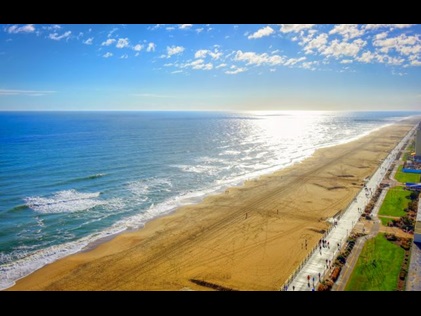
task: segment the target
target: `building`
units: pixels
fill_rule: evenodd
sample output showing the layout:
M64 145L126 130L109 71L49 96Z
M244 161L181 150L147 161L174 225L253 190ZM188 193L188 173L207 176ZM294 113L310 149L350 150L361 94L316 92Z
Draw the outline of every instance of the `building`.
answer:
M419 201L418 206L416 221L414 231L414 242L419 243L421 243L421 201Z
M416 133L415 150L415 154L417 157L421 157L421 124L419 124Z

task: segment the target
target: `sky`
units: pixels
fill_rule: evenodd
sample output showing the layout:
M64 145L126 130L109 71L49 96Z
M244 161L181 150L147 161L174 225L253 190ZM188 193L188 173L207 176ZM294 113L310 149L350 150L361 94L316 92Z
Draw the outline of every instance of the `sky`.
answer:
M221 111L332 110L421 110L421 26L412 24L171 24L128 24L124 25L96 24L2 24L0 28L0 111L19 110L212 110Z

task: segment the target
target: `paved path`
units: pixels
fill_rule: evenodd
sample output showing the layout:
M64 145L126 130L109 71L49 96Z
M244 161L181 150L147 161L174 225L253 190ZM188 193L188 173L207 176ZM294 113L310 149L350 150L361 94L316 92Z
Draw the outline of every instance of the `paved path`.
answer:
M281 290L294 291L315 291L319 282L319 273L322 280L324 275L330 272L330 267L337 255L341 247L343 246L352 230L358 221L367 204L370 200L372 195L376 191L377 187L381 182L390 166L395 159L398 152L403 149L404 145L413 134L416 127L414 127L398 144L385 159L370 179L346 209L344 213L337 219L337 225L332 225L332 227L324 239L329 242L330 246L328 247L315 248L310 254L307 260L303 262L297 271L293 273L286 285L283 286ZM378 203L373 211L378 212Z

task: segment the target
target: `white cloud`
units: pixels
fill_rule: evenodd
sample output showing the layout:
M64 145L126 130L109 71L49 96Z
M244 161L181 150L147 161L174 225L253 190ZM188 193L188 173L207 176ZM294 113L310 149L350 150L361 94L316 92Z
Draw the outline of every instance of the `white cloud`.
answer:
M108 58L110 57L113 56L113 53L109 52L107 52L101 57Z
M361 56L356 58L356 60L362 62L366 63L370 63L375 57L375 54L370 51L365 51Z
M240 50L236 52L234 59L237 61L242 61L247 62L246 65L257 65L259 66L263 64L272 65L278 65L282 64L284 60L283 59L282 57L278 55L274 55L270 56L266 53L258 54L254 52L246 52L244 53Z
M412 66L421 66L421 61L417 60L412 60L411 63Z
M147 47L146 50L147 52L151 52L155 51L156 46L157 45L152 42L150 42Z
M182 69L183 68L191 67L192 69L199 70L209 70L213 69L213 65L210 63L204 63L204 59L197 59L189 63L182 65Z
M196 51L196 52L194 56L196 58L202 58L206 57L206 55L208 52L208 50L204 50L203 49Z
M179 29L188 29L192 27L194 25L190 24L180 24L179 27Z
M61 26L59 25L53 25L49 26L44 26L42 27L45 31L46 30L50 31L57 30L61 29Z
M120 59L128 59L128 54L124 54L120 56Z
M332 56L337 58L341 56L347 56L356 57L359 52L367 43L367 42L360 39L355 40L351 43L345 42L344 41L340 42L339 40L335 39L326 46L321 52L321 54L329 56Z
M420 39L419 39L418 35L414 36L407 36L404 34L400 35L395 37L389 38L383 38L374 40L373 43L374 46L379 47L379 51L383 53L387 53L392 49L399 53L404 55L408 55L412 53L419 53L419 47L418 47L421 43Z
M166 30L170 31L175 30L175 27L166 27Z
M274 33L274 31L270 26L266 26L266 27L260 29L254 33L248 36L248 39L254 39L261 38L265 36L268 36Z
M364 34L364 30L360 29L358 29L358 25L354 24L338 24L328 33L331 34L339 34L346 40L361 36Z
M364 29L369 30L375 30L380 28L384 28L389 26L389 24L366 24L364 27Z
M366 24L364 27L365 29L370 30L375 30L381 28L390 28L390 30L397 29L395 28L399 29L408 28L414 25L415 24Z
M185 49L184 47L180 46L173 46L175 45L171 46L172 47L167 46L167 58L168 58L174 55L181 54Z
M58 35L58 33L53 33L49 34L49 36L48 37L53 40L57 40L58 41L62 39L67 38L71 35L72 32L70 31L68 31L62 34L63 35Z
M342 64L348 64L353 63L353 60L349 59L345 59L339 62Z
M283 33L295 32L299 32L299 31L312 28L315 25L313 24L280 24L280 31Z
M35 96L39 96L48 95L56 92L57 91L52 91L32 90L28 90L8 89L0 89L0 96L20 95Z
M87 45L92 45L93 43L93 39L94 39L92 36L90 39L89 37L86 41L82 42Z
M310 39L307 44L304 48L305 53L308 54L313 53L313 49L315 49L319 51L323 50L328 41L328 34L324 33L323 33L314 38L315 39Z
M160 28L160 27L166 25L164 24L157 24L153 26L150 26L146 29L150 30L154 30Z
M114 28L108 33L107 37L110 38L118 29L119 28Z
M115 42L117 41L114 39L107 39L106 41L101 43L101 46L109 46Z
M176 71L172 71L171 74L174 74L181 73L184 71L180 70L174 70Z
M317 65L317 61L313 61L309 62L306 62L302 63L302 68L311 70L313 71L317 69L313 66L316 65Z
M28 25L20 26L20 27L17 25L10 26L7 30L7 32L11 34L22 33L31 33L35 31L35 28L33 24L26 24Z
M223 63L219 64L219 65L215 67L217 69L222 68L227 66L227 64Z
M287 60L284 64L284 66L291 66L299 62L306 60L306 57L301 57L299 58L291 58Z
M399 29L408 28L416 24L391 24L391 26Z
M209 50L207 50L202 49L197 51L196 52L194 56L196 58L204 58L208 55L212 57L211 58L215 60L219 59L222 55L222 53L217 50L219 49L215 49L213 52Z
M196 28L195 30L198 34L204 30L204 28Z
M138 44L134 46L133 49L133 50L137 51L141 51L142 50L144 46L140 44Z
M234 75L239 73L244 72L248 69L244 68L240 68L242 67L238 68L234 67L234 70L229 70L225 71L225 75L226 74Z
M116 45L116 48L124 48L129 46L129 39L127 38L119 38Z
M374 38L377 40L380 40L386 38L388 34L388 32L384 32L376 34Z
M222 53L217 50L213 51L215 52L209 51L208 53L211 57L212 59L217 60L222 56Z

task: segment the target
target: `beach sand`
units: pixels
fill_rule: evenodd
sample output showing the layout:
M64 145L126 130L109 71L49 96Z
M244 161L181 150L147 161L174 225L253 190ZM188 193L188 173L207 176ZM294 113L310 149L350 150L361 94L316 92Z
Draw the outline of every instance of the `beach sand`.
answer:
M19 281L11 290L212 290L212 288L198 284L192 280L204 281L225 288L237 290L278 290L318 241L330 224L326 221L347 206L361 188L366 177L372 175L380 163L415 124L419 120L411 119L388 126L350 143L317 150L313 156L301 162L282 170L255 180L247 181L243 186L231 188L223 193L205 198L203 202L183 207L170 214L153 220L140 230L121 234L91 250L75 254L48 265Z

